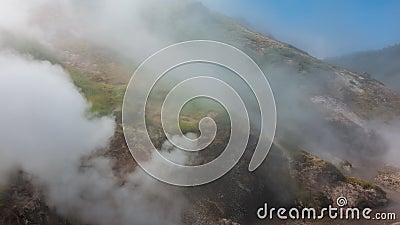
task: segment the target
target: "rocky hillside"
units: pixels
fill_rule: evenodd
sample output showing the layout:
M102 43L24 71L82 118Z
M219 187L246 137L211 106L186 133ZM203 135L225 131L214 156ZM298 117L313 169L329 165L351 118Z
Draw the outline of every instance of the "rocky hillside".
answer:
M400 118L400 96L373 78L319 60L292 46L264 36L241 25L230 18L212 12L199 3L189 3L176 10L166 19L152 18L154 35L164 38L172 43L195 39L210 39L226 42L243 50L256 61L269 79L276 98L278 114L278 123L276 140L266 160L260 168L252 174L246 170L256 138L252 134L247 153L235 168L224 177L208 185L182 190L191 205L184 213L183 220L184 224L252 224L255 219L255 209L265 202L278 206L310 206L321 207L334 203L337 196L345 194L351 206L364 207L378 207L386 204L388 200L384 191L373 183L353 177L352 171L345 171L340 165L348 164L362 171L376 170L384 165L386 150L383 139L369 125L371 121L383 121L388 124ZM11 48L39 59L61 65L71 76L74 83L92 104L91 116L114 114L117 124L115 134L106 150L94 153L115 159L114 173L120 178L119 186L124 186L128 174L137 168L124 141L120 118L123 92L132 73L139 62L123 53L72 35L67 38L64 33L62 40L54 44L55 48L49 49L40 44L11 36L6 43ZM48 208L40 190L36 192L26 177L21 192L14 186L1 193L0 216L5 224L21 224L26 220L30 224L71 224L67 219L57 216L57 211ZM223 148L230 135L222 119L222 126L216 139L208 149L215 154L206 153L196 160L206 161ZM160 112L152 112L148 118L157 147L166 140L157 121ZM194 115L189 111L181 116L185 118L185 131L197 133L197 117L202 117L201 112ZM143 130L134 133L140 149L141 135L145 135ZM391 186L382 178L378 178L378 185ZM329 163L335 159L338 164ZM258 129L252 129L252 133L256 133Z

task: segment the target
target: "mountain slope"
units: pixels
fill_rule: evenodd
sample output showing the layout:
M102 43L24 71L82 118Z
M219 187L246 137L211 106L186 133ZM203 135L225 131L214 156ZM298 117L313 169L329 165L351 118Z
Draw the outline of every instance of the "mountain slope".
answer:
M272 204L290 206L311 205L319 207L325 204L334 202L337 195L343 192L354 195L351 204L357 206L360 202L370 207L386 202L386 196L380 188L366 182L351 178L346 175L357 175L368 178L367 174L352 174L353 170L358 170L366 173L385 163L386 148L380 136L374 132L369 123L376 120L381 120L390 123L400 118L400 97L385 86L373 79L321 61L294 47L262 35L247 28L227 17L212 12L199 3L188 3L160 18L156 15L148 15L152 35L166 40L161 47L181 41L197 39L208 39L226 42L243 50L256 61L269 79L276 98L278 111L278 128L275 142L267 159L255 173L248 173L247 169L249 157L254 146L250 145L244 159L226 176L207 186L197 187L186 191L188 198L193 204L185 224L216 224L222 218L248 222L254 217L254 208L266 201ZM115 43L104 45L65 32L70 35L60 34L62 40L54 43L55 48L49 50L35 42L30 47L17 48L27 41L13 38L6 45L21 52L62 65L70 74L75 84L93 104L93 111L102 115L114 112L118 125L113 140L105 153L97 153L116 160L114 171L121 179L120 186L124 185L126 178L135 167L124 140L120 119L121 98L123 90L136 66L141 62L134 55L141 52L127 53L118 48L109 47ZM150 129L155 135L156 145L160 147L165 140L159 125L150 125ZM182 115L190 122L187 131L198 133L196 117L190 113ZM227 140L228 132L224 130L210 150L218 151ZM157 124L158 112L152 112L148 119L151 124ZM340 165L345 163L352 165L352 169L346 173ZM140 141L144 131L138 131L135 135L140 149ZM339 162L334 165L328 162L334 159ZM257 139L252 135L250 144ZM323 186L319 184L322 177L324 182ZM137 46L143 43L128 43ZM50 54L39 54L48 50ZM368 193L376 194L373 199ZM302 150L303 149L318 156L312 155Z

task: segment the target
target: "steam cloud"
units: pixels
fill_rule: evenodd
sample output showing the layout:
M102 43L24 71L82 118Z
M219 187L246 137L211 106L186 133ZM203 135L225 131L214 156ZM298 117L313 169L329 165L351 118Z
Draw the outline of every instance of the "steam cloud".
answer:
M381 124L383 123L376 124L376 129L381 136L382 136L385 141L388 152L385 156L386 157L385 161L396 166L400 166L400 139L399 141L400 133L400 122L396 122L389 125L387 124Z
M109 139L113 134L115 125L112 118L107 117L87 119L85 113L90 105L80 94L61 67L45 61L36 61L26 56L16 55L15 53L2 51L0 55L0 72L2 79L0 86L0 101L7 106L0 113L2 128L0 132L1 139L0 144L1 153L0 162L0 181L5 185L9 173L16 169L21 169L35 176L35 182L45 186L47 191L45 195L49 205L56 207L58 212L71 218L75 218L87 223L108 224L178 224L182 207L184 202L177 191L168 188L151 178L140 170L128 175L123 186L119 185L119 180L113 173L111 160L103 157L97 157L83 161L82 157L89 155L95 150L106 147Z
M139 169L125 177L123 186L120 178L113 174L113 162L107 158L94 156L94 151L106 148L115 128L114 120L110 117L88 119L85 115L90 106L75 87L62 67L46 61L38 61L27 55L21 55L9 49L7 39L8 35L37 43L49 50L57 53L60 42L78 39L111 48L136 61L142 60L152 52L166 44L166 39L161 39L149 31L150 26L143 17L153 15L162 20L168 10L154 1L99 1L35 0L30 2L9 0L0 0L0 100L5 107L0 113L2 128L0 132L0 185L6 184L12 171L20 169L34 176L34 181L45 187L46 203L51 207L55 207L60 214L86 223L103 224L179 224L185 200L177 189L161 183L152 178ZM187 160L171 151L170 157L180 160ZM170 9L176 7L176 1L170 1Z
M112 119L106 117L88 120L85 116L85 111L89 105L70 81L68 76L60 66L52 65L48 62L35 61L25 56L19 56L9 52L1 52L0 59L0 72L2 80L0 86L0 100L6 107L0 112L2 127L0 132L2 155L0 162L0 172L4 172L13 167L20 166L24 170L47 177L55 177L63 173L64 168L79 161L81 156L89 153L97 148L105 147L114 130L114 123Z
M97 45L107 47L116 51L120 54L137 62L143 61L148 56L161 48L173 43L166 37L174 35L168 28L170 25L166 22L168 18L180 9L181 2L177 0L168 0L166 5L165 1L155 0L146 1L140 0L124 0L110 1L106 0L94 1L59 0L35 0L27 2L19 0L0 0L0 33L6 33L32 40L57 52L57 47L63 44L79 39ZM2 39L0 34L0 44Z
M107 224L179 224L180 215L186 202L178 190L164 185L138 170L127 176L124 185L120 185L119 179L113 174L112 167L113 163L109 158L97 157L83 161L82 157L90 155L97 149L107 148L109 138L113 135L115 125L112 118L106 117L89 119L84 115L90 105L80 94L61 67L45 61L38 61L26 55L20 55L12 51L0 50L0 101L3 106L0 114L0 185L6 183L9 173L16 169L21 169L30 173L37 177L37 181L47 187L46 197L48 205L56 207L57 211L71 218L76 217L86 223ZM167 18L179 11L181 3L177 0L169 0L167 4L158 4L160 0L140 1L123 0L111 1L104 0L94 1L64 0L0 0L0 49L4 48L5 33L32 40L56 52L60 42L77 39L108 47L139 62L155 51L172 43L169 39L184 40L169 31L171 24L166 24ZM292 100L293 96L299 98L304 96L304 92L296 87L298 71L277 69L271 71L269 65L264 65L270 70L272 88L277 92L280 116L281 124L300 128L291 140L300 142L319 150L314 152L328 151L334 154L348 147L343 145L334 131L328 130L325 123L315 121L322 119L300 106L302 102L298 100ZM380 132L389 144L389 155L398 158L398 131L397 127L389 129L384 128ZM164 156L181 164L188 160L188 156L175 151L166 141L162 148ZM173 24L183 30L192 30L194 26L186 20L183 24ZM321 140L315 133L323 134L328 140ZM198 38L207 38L207 34L201 34ZM197 15L193 15L194 20L199 19ZM320 87L316 80L314 87Z

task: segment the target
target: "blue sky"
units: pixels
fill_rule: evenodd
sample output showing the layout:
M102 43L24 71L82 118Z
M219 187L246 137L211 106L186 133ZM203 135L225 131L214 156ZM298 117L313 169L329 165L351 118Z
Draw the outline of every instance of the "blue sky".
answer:
M353 52L374 49L379 49L396 43L400 43L400 0L279 0L271 0L267 1L257 0L202 0L204 4L213 10L224 14L238 18L260 32L270 34L277 39L291 44L308 52L312 55L321 58L333 56L337 56Z

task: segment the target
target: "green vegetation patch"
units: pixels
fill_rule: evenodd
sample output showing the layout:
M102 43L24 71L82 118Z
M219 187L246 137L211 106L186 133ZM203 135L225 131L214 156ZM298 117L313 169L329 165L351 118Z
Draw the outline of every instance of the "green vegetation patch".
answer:
M93 81L87 76L83 74L77 70L72 68L67 68L67 72L68 71L73 81L74 85L78 87L81 93L85 96L87 100L91 102L92 106L89 112L92 115L97 115L102 116L111 114L114 109L120 109L122 106L123 96L125 88L123 85L117 86L105 84Z
M345 176L345 182L351 184L355 185L359 185L365 189L376 189L382 191L383 191L380 187L374 184L369 182L356 177L349 176Z

